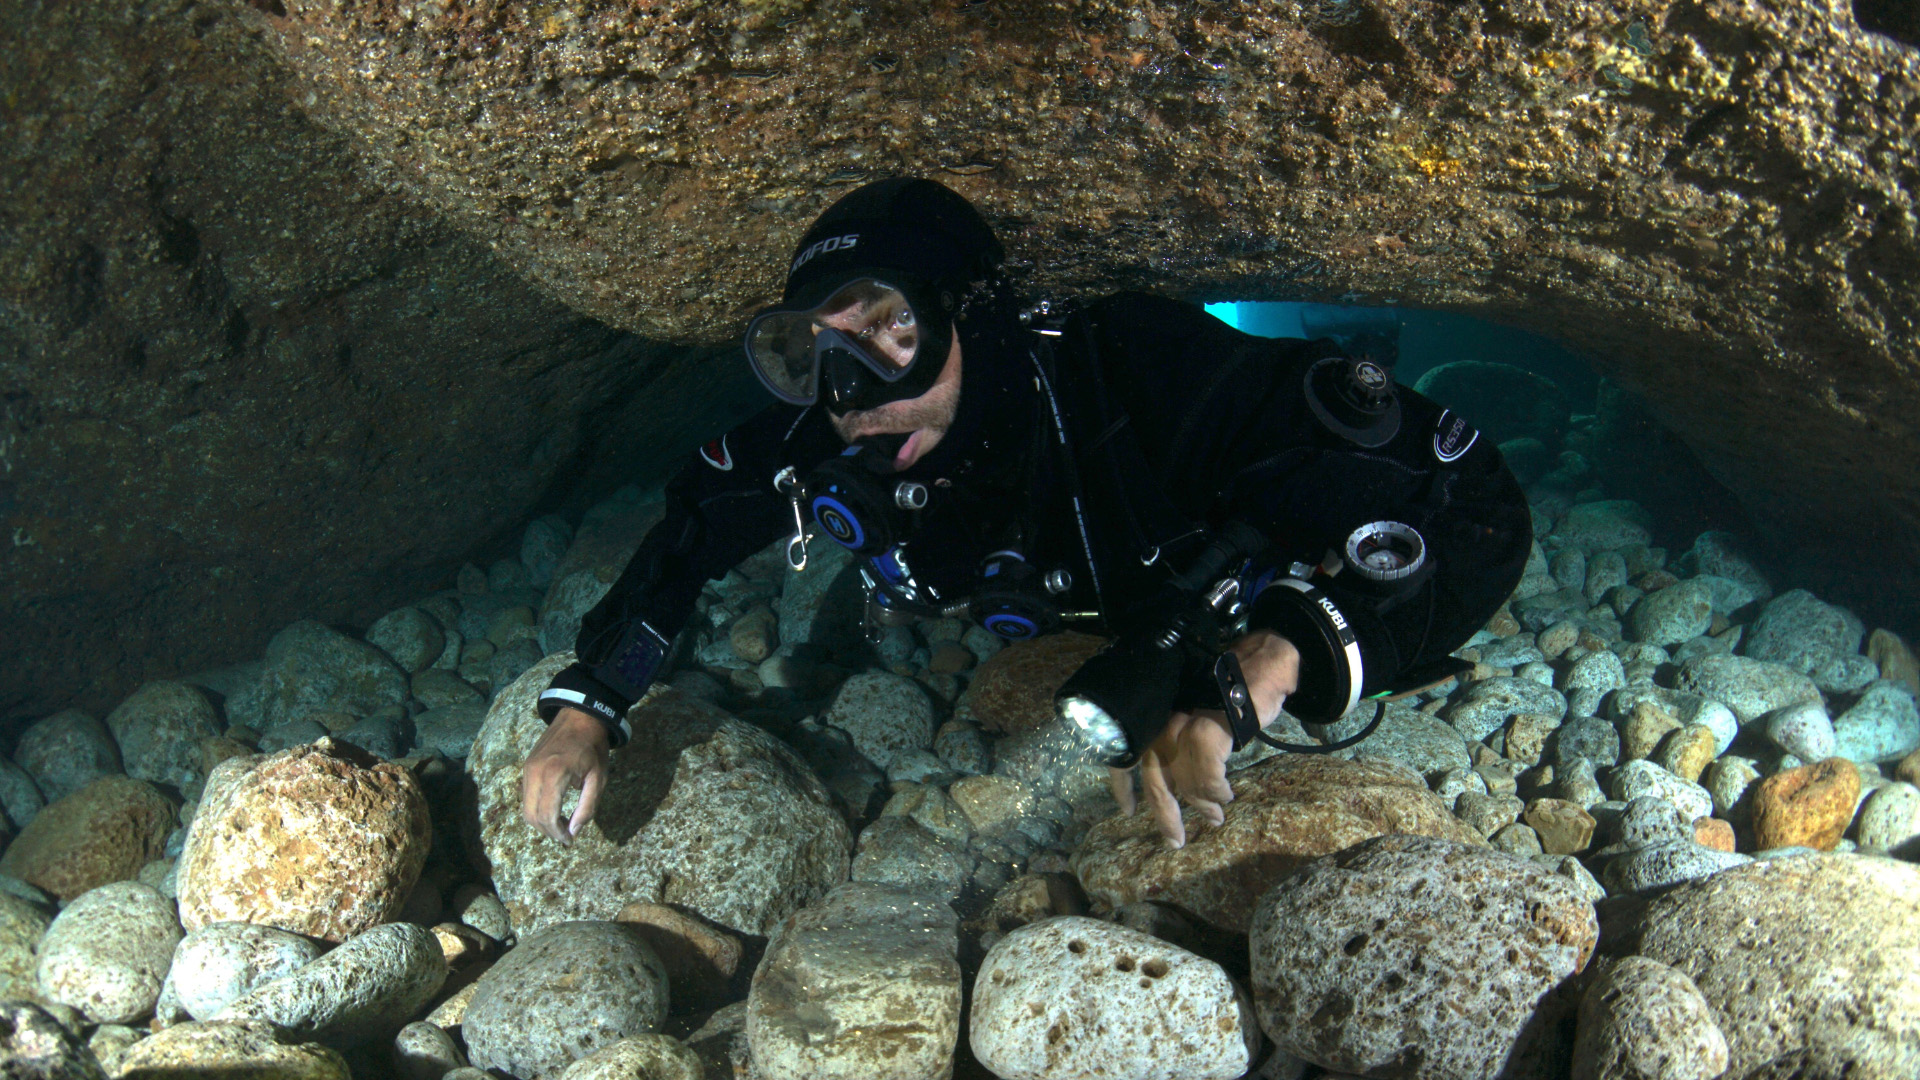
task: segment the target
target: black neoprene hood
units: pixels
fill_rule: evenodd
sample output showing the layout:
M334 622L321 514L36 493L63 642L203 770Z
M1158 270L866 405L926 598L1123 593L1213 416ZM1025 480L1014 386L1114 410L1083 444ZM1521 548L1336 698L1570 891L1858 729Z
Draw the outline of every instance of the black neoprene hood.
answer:
M858 276L903 276L910 282L958 293L970 282L987 279L1004 257L1004 249L985 221L966 199L935 181L901 176L864 185L829 206L803 235L790 260L781 307L800 311L821 303L837 287Z

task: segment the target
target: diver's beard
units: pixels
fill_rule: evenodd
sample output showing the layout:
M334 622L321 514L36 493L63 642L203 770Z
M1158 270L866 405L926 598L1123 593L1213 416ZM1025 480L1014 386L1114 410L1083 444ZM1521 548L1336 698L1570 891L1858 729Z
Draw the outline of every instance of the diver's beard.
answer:
M852 411L840 416L828 415L835 430L845 442L852 443L871 436L889 434L907 434L924 430L923 443L944 436L953 423L957 406L958 387L947 388L937 385L918 398L886 404L873 409Z

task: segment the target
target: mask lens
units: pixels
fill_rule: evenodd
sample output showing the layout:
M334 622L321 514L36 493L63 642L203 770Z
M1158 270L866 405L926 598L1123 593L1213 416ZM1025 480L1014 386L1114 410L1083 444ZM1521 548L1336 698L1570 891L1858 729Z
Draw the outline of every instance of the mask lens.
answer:
M814 327L805 315L788 312L772 312L759 317L750 325L746 339L746 351L756 373L777 397L792 404L810 404L817 395L818 367L814 354Z
M862 278L844 285L821 304L806 312L774 311L763 313L750 324L745 341L747 356L763 382L780 399L797 404L810 404L818 397L821 356L815 342L824 329L840 331L829 341L829 348L845 348L859 363L885 382L896 382L912 368L921 344L919 319L903 290L873 278Z

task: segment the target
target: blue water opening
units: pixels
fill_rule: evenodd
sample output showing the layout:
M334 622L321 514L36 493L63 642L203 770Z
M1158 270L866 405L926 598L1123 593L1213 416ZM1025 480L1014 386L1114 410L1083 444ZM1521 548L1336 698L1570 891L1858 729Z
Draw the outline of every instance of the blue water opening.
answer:
M1545 377L1561 387L1577 411L1593 411L1599 379L1587 359L1553 339L1467 315L1402 307L1338 305L1295 302L1220 302L1206 305L1207 312L1245 333L1271 338L1334 338L1351 354L1366 354L1392 368L1397 382L1412 387L1431 369L1453 361L1469 360L1509 364Z

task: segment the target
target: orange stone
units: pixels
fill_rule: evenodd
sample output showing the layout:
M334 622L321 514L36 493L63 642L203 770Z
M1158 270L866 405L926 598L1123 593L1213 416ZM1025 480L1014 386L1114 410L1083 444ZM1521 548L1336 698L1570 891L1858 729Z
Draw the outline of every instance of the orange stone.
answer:
M1861 788L1860 774L1852 762L1844 758L1834 757L1767 777L1755 785L1753 800L1753 830L1759 850L1793 846L1804 846L1830 852L1843 836L1858 804Z
M1693 824L1695 842L1704 847L1719 851L1730 853L1735 851L1735 834L1732 826L1728 821L1708 816L1698 819Z

